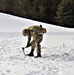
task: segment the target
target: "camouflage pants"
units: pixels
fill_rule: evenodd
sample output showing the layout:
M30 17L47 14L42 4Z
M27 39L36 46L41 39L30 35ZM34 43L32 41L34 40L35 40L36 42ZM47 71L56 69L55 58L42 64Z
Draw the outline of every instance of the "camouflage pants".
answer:
M34 37L31 43L31 44L33 51L37 46L36 52L37 50L37 54L41 54L41 45L40 44L43 38L43 35L42 34L38 34L35 38Z

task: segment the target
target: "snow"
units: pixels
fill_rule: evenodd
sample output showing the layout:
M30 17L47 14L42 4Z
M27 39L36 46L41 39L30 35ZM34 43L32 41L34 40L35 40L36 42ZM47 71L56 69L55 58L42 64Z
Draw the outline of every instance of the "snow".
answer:
M73 27L72 29L56 26L44 23L31 20L27 19L21 18L14 16L8 14L0 13L0 75L74 75L74 31ZM47 28L47 32L48 33L44 34L44 37L42 43L41 42L42 48L41 47L42 54L42 58L26 57L24 55L21 48L24 46L26 46L27 38L28 37L24 37L21 33L21 31L25 28L26 28L31 25L38 25L42 24L43 26L43 27ZM25 53L29 53L31 48L30 47L25 49ZM36 55L36 51L35 50L34 55Z

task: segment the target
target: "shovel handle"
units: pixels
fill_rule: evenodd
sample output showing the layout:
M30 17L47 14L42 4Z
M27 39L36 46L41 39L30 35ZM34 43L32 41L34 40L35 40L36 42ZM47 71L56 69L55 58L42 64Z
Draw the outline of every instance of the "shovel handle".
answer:
M24 49L27 47L22 47L22 50L25 56L25 54Z

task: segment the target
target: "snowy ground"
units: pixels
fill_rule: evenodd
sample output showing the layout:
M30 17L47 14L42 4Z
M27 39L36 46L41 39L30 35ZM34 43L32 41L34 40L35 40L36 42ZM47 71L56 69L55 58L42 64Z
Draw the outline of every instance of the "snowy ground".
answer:
M43 23L33 21L29 20L25 20L21 18L15 17L9 15L3 14L1 12L0 17L1 15L0 20L0 28L1 32L0 33L0 75L74 75L74 29L70 29L62 28L57 26L53 26ZM23 28L27 27L27 25L31 25L32 24L43 24L44 27L46 27L48 32L44 35L44 38L41 44L42 46L42 58L26 57L24 55L21 48L23 47L21 46L26 46L27 38L22 36L21 31ZM25 51L25 53L29 53L31 48L26 48ZM8 28L3 26L8 25ZM16 23L18 25L19 23L19 28L17 25L16 27ZM22 25L23 23L23 26L20 26L20 24ZM36 55L36 50L34 54ZM14 27L11 27L12 25ZM25 24L26 21L26 25ZM11 26L9 26L10 24ZM15 32L16 31L18 32Z

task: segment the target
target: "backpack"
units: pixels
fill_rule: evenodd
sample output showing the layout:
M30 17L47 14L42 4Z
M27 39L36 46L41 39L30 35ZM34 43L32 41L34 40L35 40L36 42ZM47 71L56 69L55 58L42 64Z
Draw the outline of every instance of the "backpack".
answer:
M37 25L33 25L33 26L28 27L28 29L34 32L39 33L46 33L46 28L42 28L42 25L38 26Z

